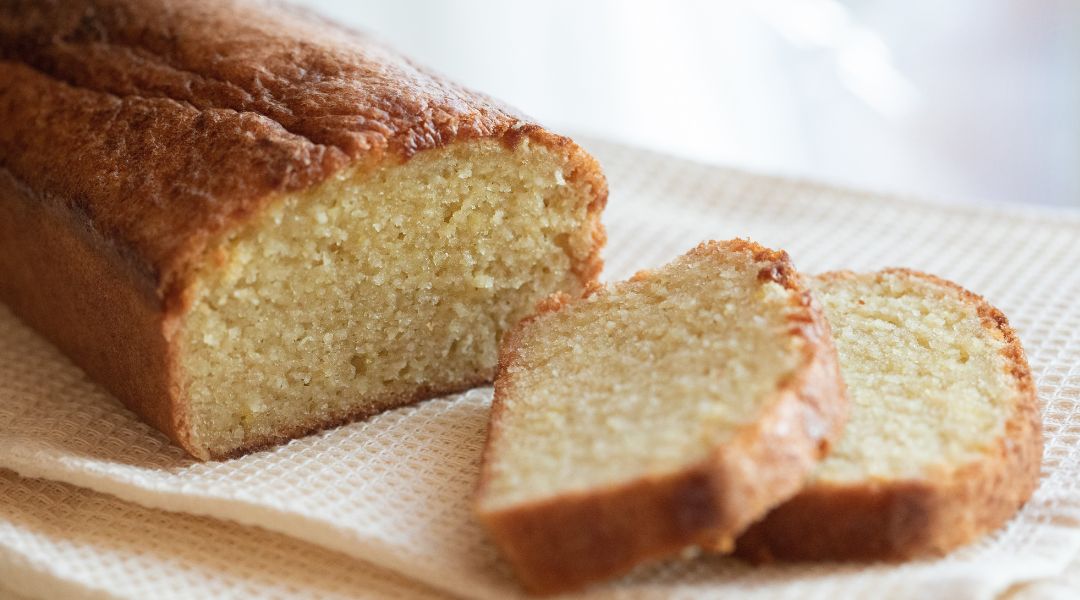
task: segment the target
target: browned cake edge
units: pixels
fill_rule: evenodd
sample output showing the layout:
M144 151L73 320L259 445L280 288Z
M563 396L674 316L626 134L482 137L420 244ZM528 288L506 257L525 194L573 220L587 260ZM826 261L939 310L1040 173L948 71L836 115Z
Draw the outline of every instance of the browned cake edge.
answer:
M565 495L492 511L483 510L482 501L490 476L492 440L502 435L501 418L507 396L514 393L510 368L515 362L522 341L547 313L557 312L576 301L563 295L551 297L537 308L539 312L508 334L501 347L492 414L477 493L477 515L528 590L541 595L567 591L626 572L642 562L671 555L693 545L729 549L736 535L771 507L796 493L816 464L840 434L847 412L847 399L827 321L797 275L786 253L772 251L746 240L701 243L691 254L744 252L770 264L760 272L760 277L778 282L794 292L800 311L791 321L791 334L806 339L803 361L794 377L779 383L771 403L759 420L738 432L732 442L717 447L706 460L679 472ZM608 292L594 285L586 294ZM634 277L642 280L653 275L644 271Z
M812 484L749 529L737 542L737 555L756 561L775 560L899 560L926 555L941 555L1003 525L1021 508L1038 485L1043 445L1041 421L1035 389L1023 348L1004 315L981 297L949 281L908 269L888 269L882 273L898 273L926 280L954 291L962 300L975 306L986 329L998 332L1007 345L1003 350L1010 376L1015 382L1015 406L1004 433L985 457L946 474L917 480L887 481L848 485L824 483ZM818 276L825 279L854 278L850 272L834 272Z

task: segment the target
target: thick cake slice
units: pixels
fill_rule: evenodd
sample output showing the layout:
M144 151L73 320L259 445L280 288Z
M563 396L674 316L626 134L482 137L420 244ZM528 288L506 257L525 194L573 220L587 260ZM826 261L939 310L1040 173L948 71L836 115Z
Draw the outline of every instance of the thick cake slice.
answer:
M368 38L282 4L242 0L71 0L62 2L12 1L0 5L0 298L123 402L198 458L227 457L399 405L485 383L494 376L499 338L543 298L557 290L577 295L598 275L604 235L598 218L606 200L606 185L596 162L568 139L549 132L498 103L437 76Z
M552 593L618 574L645 560L664 556L692 546L729 547L734 537L773 506L795 493L841 427L847 403L825 320L803 286L786 254L738 240L705 243L664 267L573 301L564 296L550 298L537 315L510 333L502 346L492 415L477 501L477 513L524 583L532 592Z
M815 278L811 284L829 319L852 402L851 418L837 447L818 467L810 484L794 498L773 511L739 540L739 554L758 559L832 560L837 559L899 559L925 554L940 554L1002 525L1023 505L1038 484L1042 448L1041 424L1032 380L1022 347L1003 314L979 297L947 281L904 269L870 274L832 273Z

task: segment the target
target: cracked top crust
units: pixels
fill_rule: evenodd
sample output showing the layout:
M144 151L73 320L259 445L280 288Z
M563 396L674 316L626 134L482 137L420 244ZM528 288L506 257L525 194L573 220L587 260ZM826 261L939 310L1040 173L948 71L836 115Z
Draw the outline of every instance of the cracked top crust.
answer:
M403 161L419 151L470 138L490 137L512 145L524 136L552 148L572 145L571 141L545 131L492 100L440 78L364 36L287 6L247 0L10 0L0 4L0 166L32 198L83 218L79 228L97 242L110 245L145 282L147 292L168 301L178 300L193 266L215 237L243 220L279 194L314 185L345 167L369 168L388 161Z

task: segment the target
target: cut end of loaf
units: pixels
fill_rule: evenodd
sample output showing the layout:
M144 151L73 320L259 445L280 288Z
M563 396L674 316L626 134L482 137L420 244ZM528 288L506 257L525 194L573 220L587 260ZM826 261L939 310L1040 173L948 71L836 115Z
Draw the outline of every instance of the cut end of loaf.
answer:
M596 189L595 165L563 148L548 148L524 138L512 150L496 140L464 142L418 154L403 164L342 173L310 191L287 196L222 242L214 260L198 276L190 309L184 320L181 362L186 377L187 415L191 430L189 450L204 458L231 455L408 402L477 385L493 378L499 338L542 298L556 290L577 294L599 271L598 249L604 240L597 216L604 190Z

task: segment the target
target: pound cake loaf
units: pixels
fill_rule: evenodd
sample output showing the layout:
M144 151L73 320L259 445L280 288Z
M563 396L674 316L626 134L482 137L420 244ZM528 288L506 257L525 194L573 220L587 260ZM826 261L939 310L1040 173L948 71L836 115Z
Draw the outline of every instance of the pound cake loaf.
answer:
M979 297L955 285L932 276L905 270L889 270L873 274L831 273L812 280L812 287L830 322L852 402L851 418L839 443L830 456L818 466L808 486L753 527L738 541L738 553L754 559L829 560L897 559L940 554L1001 526L1025 503L1037 485L1043 446L1040 417L1029 368L1019 341L1002 313Z
M492 100L453 84L359 34L281 4L234 0L14 0L0 5L0 299L96 380L194 456L204 459L231 456L393 407L492 380L500 336L551 292L578 294L597 277L604 235L599 220L607 193L598 164L570 140L547 131Z
M509 333L501 349L494 403L476 502L476 512L527 588L537 594L563 591L627 571L636 564L696 546L730 548L735 536L770 508L795 494L841 428L847 403L826 321L801 282L786 254L740 240L705 243L665 267L608 288L594 288L582 299L554 296L541 305L540 312Z

